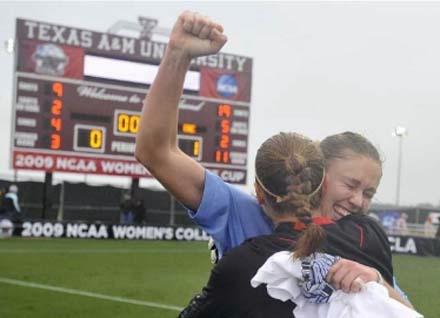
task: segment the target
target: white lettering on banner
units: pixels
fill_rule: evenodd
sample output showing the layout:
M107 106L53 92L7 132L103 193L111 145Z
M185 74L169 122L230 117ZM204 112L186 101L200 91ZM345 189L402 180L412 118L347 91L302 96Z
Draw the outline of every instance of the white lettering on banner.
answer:
M200 241L205 241L209 240L209 236L202 230L197 228L182 228L180 227L175 229L175 238L178 240L182 240L193 241L191 240Z
M66 225L66 237L79 238L108 238L107 226L103 225L99 225L91 224L90 226L87 224L70 224L70 223Z
M118 225L112 226L113 234L114 239L139 239L162 240L173 240L173 229L170 227L154 227Z
M18 96L18 103L21 104L25 105L34 104L38 104L38 98L34 97L24 96Z
M23 222L23 230L20 235L23 237L61 237L64 233L64 229L62 224L58 223L53 224L51 223L43 223L37 222L33 223L29 222Z
M36 83L29 82L19 81L18 85L18 89L23 91L34 92L38 92L38 84Z
M134 54L135 52L135 39L133 38L127 38L123 37L122 40L122 53L127 54Z
M233 147L242 148L246 148L247 146L247 141L245 140L241 140L233 139L232 141L232 145Z
M139 163L133 162L124 162L110 161L102 160L100 163L103 172L106 173L112 174L129 175L147 175L146 169L141 165Z
M139 104L143 101L142 100L137 94L132 94L134 95L130 96L130 97L128 102L130 103Z
M238 164L245 165L246 163L247 157L247 153L234 152L230 152L231 163L234 164Z
M103 34L102 33L100 41L99 39L98 49L108 51L118 51L125 54L134 54L135 52L134 48L135 40L136 39L131 38L127 38L118 36L114 36L107 34Z
M50 41L55 43L72 45L81 46L87 48L92 47L92 32L84 30L79 30L72 28L67 28L59 26L33 22L34 21L25 21L24 24L27 29L27 38L32 39L37 39L43 41ZM49 34L53 32L53 35ZM66 36L66 32L68 33Z
M16 110L19 111L24 111L29 112L36 113L40 111L40 107L37 98L33 97L22 96L18 96L18 101L16 105Z
M123 153L127 153L134 154L135 150L135 143L133 142L127 142L117 141L113 141L111 145L111 150L117 152Z
M165 43L141 40L137 40L131 37L127 37L72 28L31 21L24 21L23 24L26 38L64 45L68 45L99 50L123 54L128 54L150 59L161 60L165 53L166 47ZM191 61L193 65L205 66L241 72L245 71L247 62L251 59L230 54L220 53L221 54L199 57ZM94 43L93 39L96 39Z
M25 155L21 154L17 154L15 158L14 167L18 168L37 169L50 170L53 168L54 162L53 158L49 156L36 155L30 154Z
M403 246L400 237L388 237L391 247L391 252L408 253L417 254L417 248L414 239L409 237L407 240L406 244Z
M248 126L247 122L242 122L234 121L232 124L231 130L231 134L243 135L247 135L248 133Z
M38 135L35 133L30 133L16 132L15 137L16 144L17 146L34 147L35 143L38 138Z
M71 171L82 172L97 172L97 170L96 163L92 160L88 159L68 158L67 158L60 157L56 158L56 169L59 170Z
M216 54L218 55L203 56L192 60L192 64L203 66L207 66L213 68L224 68L230 70L235 69L241 73L244 69L244 65L247 59L248 58L227 54Z
M144 57L147 57L157 59L161 59L163 56L166 48L166 44L164 43L153 42L149 41L142 40L138 43L140 43L140 55Z
M248 110L238 109L234 109L233 114L234 117L239 117L248 118L249 116L249 112Z
M245 176L245 172L241 171L234 171L228 170L224 170L220 173L220 177L225 181L228 182L237 183L243 181Z
M37 122L36 119L33 118L17 117L17 126L31 127L35 127L37 126Z
M131 225L113 225L111 226L100 224L67 223L67 224L44 222L24 222L22 228L20 235L23 237L41 237L52 238L64 237L76 239L107 239L111 237L121 240L126 239L132 240L136 239L151 240L173 240L198 241L205 241L209 240L209 235L201 229L189 227L176 227L178 228L169 227L139 226Z
M34 140L26 139L16 139L16 145L22 147L31 147L31 148L35 147L35 142Z
M77 93L78 91L79 96L84 97L95 99L104 100L108 100L120 102L126 102L130 99L129 98L128 96L115 94L107 93L106 89L104 88L93 87L85 86L82 85L77 88Z
M72 30L69 34L67 41L68 44L78 46L80 45L80 42L78 34L76 31L77 30L72 29Z

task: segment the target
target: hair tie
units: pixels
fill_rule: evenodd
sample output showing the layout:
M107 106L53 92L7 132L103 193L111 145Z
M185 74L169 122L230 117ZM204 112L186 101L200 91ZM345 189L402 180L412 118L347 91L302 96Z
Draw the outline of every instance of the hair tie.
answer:
M321 188L324 182L325 177L326 173L325 167L323 167L323 174L320 184L318 186L312 193L308 194L308 196L309 198L316 194Z
M255 174L255 178L257 183L264 191L265 192L271 196L275 198L276 202L277 203L281 203L286 196L282 197L273 193L266 188L262 183L260 179L259 179L257 174Z
M257 183L266 193L275 198L276 203L281 203L285 201L289 198L289 194L287 194L283 196L277 195L272 192L265 187L261 181L256 172L255 177L255 179ZM325 167L323 167L323 175L320 183L315 190L311 193L306 196L310 198L318 192L322 186L324 182L325 176L326 170L325 172Z

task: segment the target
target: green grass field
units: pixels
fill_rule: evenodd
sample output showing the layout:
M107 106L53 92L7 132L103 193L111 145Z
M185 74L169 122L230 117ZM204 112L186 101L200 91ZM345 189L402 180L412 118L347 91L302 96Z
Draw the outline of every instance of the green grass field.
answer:
M211 266L205 242L116 241L53 239L12 239L0 241L0 318L7 318L58 318L79 317L83 318L118 317L177 317L178 308L185 306L188 301L203 285L207 280ZM428 318L440 318L440 258L427 258L408 256L395 256L395 270L401 286L409 295L416 308Z

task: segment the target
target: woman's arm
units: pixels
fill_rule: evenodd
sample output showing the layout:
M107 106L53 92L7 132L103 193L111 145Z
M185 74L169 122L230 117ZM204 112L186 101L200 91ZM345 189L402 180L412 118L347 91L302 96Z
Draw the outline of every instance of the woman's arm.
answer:
M226 37L222 34L223 28L206 17L190 12L184 12L179 17L173 28L165 54L159 68L158 73L145 100L139 129L136 139L136 145L135 156L138 161L145 166L156 179L183 204L195 211L198 207L202 197L204 181L204 168L197 162L188 156L179 149L177 143L178 105L182 93L184 80L192 58L199 56L214 54L218 52L226 42Z

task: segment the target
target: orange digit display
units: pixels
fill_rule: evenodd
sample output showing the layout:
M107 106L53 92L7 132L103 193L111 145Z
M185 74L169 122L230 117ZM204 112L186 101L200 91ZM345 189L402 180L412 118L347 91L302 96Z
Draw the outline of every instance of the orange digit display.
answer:
M54 149L59 149L61 146L61 139L60 135L56 134L52 134L51 137L51 141L50 148L56 150Z
M221 132L225 134L229 133L230 131L230 121L228 120L222 120L220 124L221 128Z
M63 93L64 89L63 84L59 82L56 82L52 84L52 90L54 94L58 97L62 97L64 92Z
M221 135L220 144L220 148L227 149L229 147L230 141L230 137L227 135Z
M229 163L229 153L230 152L226 151L217 150L215 153L215 161L221 163Z
M56 130L54 131L60 132L62 127L62 122L61 118L52 118L51 121L51 126Z
M197 131L197 126L194 124L184 123L182 126L182 132L188 134L195 134Z
M53 115L61 115L61 112L63 105L62 101L58 99L54 99L52 103L51 112Z
M228 118L231 117L232 113L232 109L231 105L226 104L222 104L218 106L218 111L217 113L219 117L224 117Z

